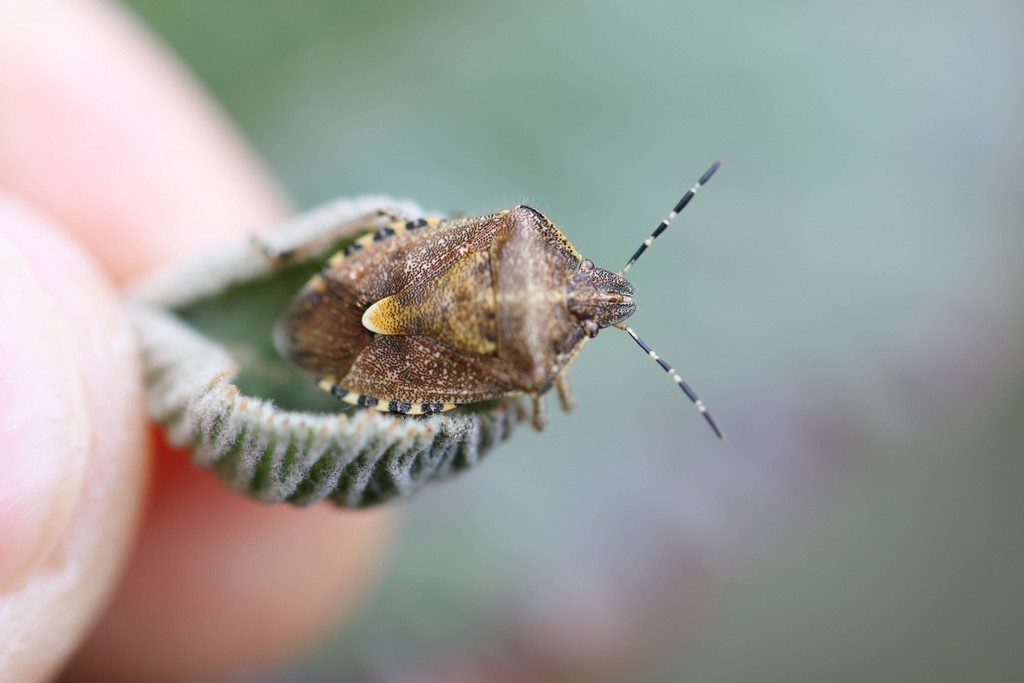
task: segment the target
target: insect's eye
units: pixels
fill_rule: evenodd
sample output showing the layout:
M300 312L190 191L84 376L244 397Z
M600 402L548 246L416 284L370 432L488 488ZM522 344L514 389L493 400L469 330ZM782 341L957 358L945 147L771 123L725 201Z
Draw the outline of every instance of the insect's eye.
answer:
M592 338L596 337L598 333L600 328L593 320L588 320L583 323L583 328L585 333L588 337Z
M595 264L589 259L585 259L582 264L581 269L584 272L588 272L594 270Z

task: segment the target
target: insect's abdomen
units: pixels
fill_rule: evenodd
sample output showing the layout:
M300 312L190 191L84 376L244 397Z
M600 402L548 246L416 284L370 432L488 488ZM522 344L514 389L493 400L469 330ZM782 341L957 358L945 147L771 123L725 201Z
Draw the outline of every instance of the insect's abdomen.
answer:
M275 344L282 355L310 374L345 376L361 352L372 342L372 335L361 323L364 309L355 293L343 280L315 276L292 302L275 329Z

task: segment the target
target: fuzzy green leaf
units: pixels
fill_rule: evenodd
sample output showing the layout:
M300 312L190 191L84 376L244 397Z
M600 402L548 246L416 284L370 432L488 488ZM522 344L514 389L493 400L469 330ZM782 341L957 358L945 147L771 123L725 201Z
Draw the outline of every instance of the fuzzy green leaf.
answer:
M509 436L526 414L518 400L503 400L439 415L412 417L350 408L317 389L312 379L281 358L272 345L272 326L290 299L323 260L323 249L287 266L276 265L257 243L245 243L159 274L136 287L129 309L141 345L150 417L165 425L172 444L192 448L196 464L215 470L232 489L263 502L309 505L325 498L341 506L363 507L410 495L426 482L445 478L476 464L494 446ZM384 199L373 198L334 203L314 214L314 234L382 206L399 207L411 214L419 209ZM309 217L300 217L272 238L311 230ZM347 234L329 244L331 249L343 247L357 235Z

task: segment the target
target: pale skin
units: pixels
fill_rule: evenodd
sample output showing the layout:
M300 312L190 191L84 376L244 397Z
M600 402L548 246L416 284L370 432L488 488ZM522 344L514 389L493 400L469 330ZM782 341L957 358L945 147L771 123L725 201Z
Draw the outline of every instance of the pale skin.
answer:
M174 61L118 9L97 1L7 0L0 23L0 314L0 555L0 680L35 681L65 675L81 681L206 679L274 664L296 655L353 612L370 589L392 521L389 511L348 513L323 506L305 510L260 506L232 495L209 474L191 468L187 454L170 449L142 415L141 383L131 332L120 310L117 286L157 267L276 224L288 210L265 170Z

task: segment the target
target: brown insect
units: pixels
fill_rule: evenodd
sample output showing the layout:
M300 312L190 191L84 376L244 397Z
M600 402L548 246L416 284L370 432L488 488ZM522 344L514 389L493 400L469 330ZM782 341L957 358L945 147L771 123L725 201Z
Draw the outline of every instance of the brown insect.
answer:
M276 328L275 341L280 352L303 370L318 377L318 386L344 401L367 408L412 415L437 413L465 404L526 393L533 400L533 425L540 430L547 423L543 395L556 386L564 409L571 410L572 402L566 371L587 340L609 325L623 330L666 371L698 408L718 437L723 436L706 408L682 378L623 322L635 312L634 288L623 276L717 170L717 161L676 205L619 272L610 272L584 258L542 213L523 205L491 215L447 220L432 218L405 221L389 215L390 223L356 240L348 249L333 256L296 296Z

